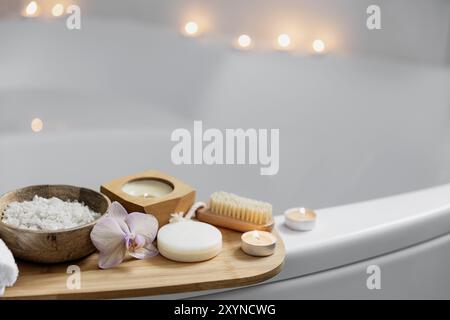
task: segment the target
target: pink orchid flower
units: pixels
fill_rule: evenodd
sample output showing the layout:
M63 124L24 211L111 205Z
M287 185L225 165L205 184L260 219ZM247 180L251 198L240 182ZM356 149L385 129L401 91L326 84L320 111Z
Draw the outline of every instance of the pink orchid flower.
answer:
M116 266L123 262L124 258L128 254L138 259L147 259L155 256L159 253L153 243L158 231L158 220L152 215L135 212L128 214L124 207L118 202L113 202L104 216L95 225L91 233L91 239L94 245L99 251L99 267L103 269L111 268Z

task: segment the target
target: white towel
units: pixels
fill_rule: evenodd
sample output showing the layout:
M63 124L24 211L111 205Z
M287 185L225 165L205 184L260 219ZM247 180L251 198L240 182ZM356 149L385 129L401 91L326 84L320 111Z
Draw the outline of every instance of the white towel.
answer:
M11 286L16 282L18 275L18 268L16 264L13 256L11 252L7 247L4 242L0 238L0 297L4 292L4 288Z

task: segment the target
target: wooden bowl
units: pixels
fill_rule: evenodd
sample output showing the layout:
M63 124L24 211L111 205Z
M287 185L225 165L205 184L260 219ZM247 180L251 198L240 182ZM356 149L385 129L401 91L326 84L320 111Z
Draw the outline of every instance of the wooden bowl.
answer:
M78 259L86 256L92 253L96 250L91 241L90 234L93 227L97 221L74 228L54 231L41 231L22 229L17 228L6 224L1 221L6 207L12 202L17 201L19 202L32 200L35 195L46 198L56 197L64 201L68 200L82 202L92 210L103 215L107 210L110 204L110 200L102 194L92 190L78 187L63 185L37 185L9 192L0 197L0 236L16 258L39 263L60 263Z

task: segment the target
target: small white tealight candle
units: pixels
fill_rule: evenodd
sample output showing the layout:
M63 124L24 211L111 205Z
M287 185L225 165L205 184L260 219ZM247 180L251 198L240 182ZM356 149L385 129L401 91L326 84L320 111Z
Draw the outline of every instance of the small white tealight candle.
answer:
M290 228L294 230L303 231L309 231L314 229L316 222L316 214L313 210L305 208L293 208L285 211L284 215L285 217L285 224Z
M274 252L276 247L277 239L273 234L268 232L254 230L256 231L251 231L244 233L241 237L241 247L244 252L250 255L255 256L260 256L260 257L272 255Z
M158 198L167 195L173 191L173 187L167 183L156 179L143 179L139 180L134 180L127 183L122 187L122 191L132 196L138 197L151 198Z

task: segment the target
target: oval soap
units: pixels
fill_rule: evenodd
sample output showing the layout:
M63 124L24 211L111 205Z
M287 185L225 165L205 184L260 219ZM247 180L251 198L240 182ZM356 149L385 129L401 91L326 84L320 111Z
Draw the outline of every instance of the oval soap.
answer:
M222 233L215 227L206 223L190 220L185 220L178 222L172 223L165 225L159 230L157 238L157 244L160 254L169 259L180 262L196 262L208 260L218 255L222 248Z

